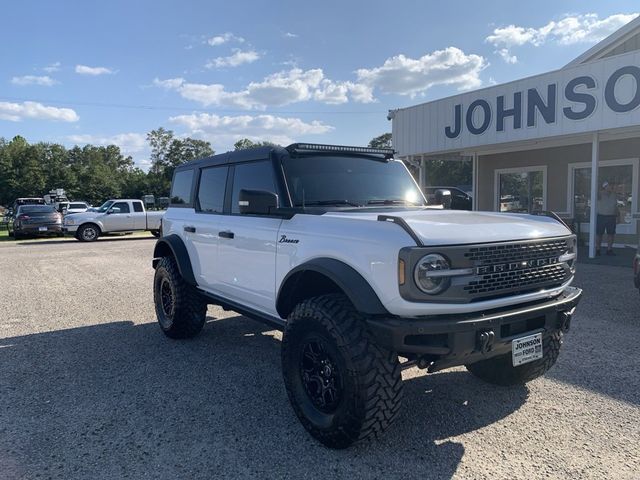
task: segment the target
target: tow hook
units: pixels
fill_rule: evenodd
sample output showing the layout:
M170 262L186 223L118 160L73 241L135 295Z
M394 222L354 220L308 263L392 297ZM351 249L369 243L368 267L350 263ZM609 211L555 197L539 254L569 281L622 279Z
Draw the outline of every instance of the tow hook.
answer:
M478 333L478 346L481 353L485 354L491 351L495 338L495 334L491 329L486 331L482 331Z
M564 334L570 330L571 319L574 312L575 308L569 311L560 312L558 318L558 326Z

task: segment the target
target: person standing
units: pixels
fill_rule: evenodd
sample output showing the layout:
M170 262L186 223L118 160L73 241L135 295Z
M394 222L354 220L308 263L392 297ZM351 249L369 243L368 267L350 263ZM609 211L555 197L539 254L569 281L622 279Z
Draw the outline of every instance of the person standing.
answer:
M596 251L596 255L600 255L601 247L603 236L606 232L608 241L607 255L615 255L612 249L616 232L617 216L617 196L613 190L612 186L606 181L602 184L602 188L598 196L597 206L596 243L597 247Z

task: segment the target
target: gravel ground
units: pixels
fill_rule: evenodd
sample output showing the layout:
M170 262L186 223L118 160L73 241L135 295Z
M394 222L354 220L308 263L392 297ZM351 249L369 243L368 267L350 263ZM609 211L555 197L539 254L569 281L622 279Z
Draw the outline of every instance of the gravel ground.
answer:
M586 291L556 367L545 377L520 388L498 388L482 383L460 368L429 375L415 368L406 371L405 409L399 419L380 441L362 444L345 451L329 451L311 439L300 426L289 405L280 375L280 334L236 314L209 307L209 323L195 340L174 342L164 337L156 325L151 295L153 238L120 238L85 245L77 242L7 242L0 245L0 408L0 478L98 479L125 478L402 478L640 478L640 348L640 296L632 286L630 269L581 264L577 284Z

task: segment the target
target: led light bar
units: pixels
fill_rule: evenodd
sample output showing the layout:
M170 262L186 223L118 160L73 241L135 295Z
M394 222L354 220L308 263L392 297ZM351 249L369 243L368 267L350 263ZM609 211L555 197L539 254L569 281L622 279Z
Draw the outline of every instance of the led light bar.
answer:
M378 148L351 146L329 145L321 144L299 143L295 143L285 148L290 152L297 151L315 151L330 152L357 153L383 155L386 158L391 158L395 154L393 149Z

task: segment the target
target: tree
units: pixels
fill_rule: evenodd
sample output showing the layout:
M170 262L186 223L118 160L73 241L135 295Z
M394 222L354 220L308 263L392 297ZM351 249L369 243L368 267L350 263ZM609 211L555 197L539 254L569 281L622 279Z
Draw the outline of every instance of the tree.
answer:
M385 133L374 138L369 142L368 146L371 148L392 148L392 133Z
M267 141L255 142L247 138L243 138L234 143L234 147L235 151L268 146L278 146L271 142Z

